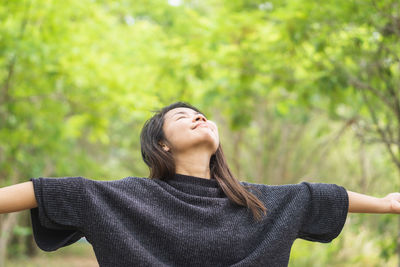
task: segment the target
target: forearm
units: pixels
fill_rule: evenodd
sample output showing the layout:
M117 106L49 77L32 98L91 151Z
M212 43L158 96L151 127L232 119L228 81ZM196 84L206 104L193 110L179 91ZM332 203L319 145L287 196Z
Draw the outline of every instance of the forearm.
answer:
M29 209L37 207L36 199L34 193L33 184L30 180L29 182L25 182L1 188L0 189L0 213L7 213Z
M346 191L348 192L349 200L349 212L356 213L391 213L392 211L391 207L391 203L388 199L384 198L379 198L366 195L350 191Z

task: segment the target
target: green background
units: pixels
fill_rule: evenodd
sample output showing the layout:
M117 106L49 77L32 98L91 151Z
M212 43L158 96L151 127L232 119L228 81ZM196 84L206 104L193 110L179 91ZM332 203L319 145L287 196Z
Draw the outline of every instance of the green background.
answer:
M233 173L239 180L267 184L285 184L306 181L340 184L349 190L379 197L399 190L400 149L400 78L400 9L398 1L290 0L271 1L215 0L192 1L174 0L98 1L92 0L46 1L0 0L0 187L26 181L34 177L56 177L83 176L90 179L118 179L128 176L147 177L149 172L141 157L139 135L144 122L152 116L152 111L177 101L186 101L197 107L219 126L220 140ZM343 231L332 243L326 244L297 240L292 248L290 266L394 266L398 264L396 244L398 228L398 215L349 214ZM29 211L0 215L0 261L9 260L9 266L18 266L18 262L37 257L53 257L39 252L32 239ZM55 254L64 257L74 251L65 248ZM89 252L82 259L95 257Z

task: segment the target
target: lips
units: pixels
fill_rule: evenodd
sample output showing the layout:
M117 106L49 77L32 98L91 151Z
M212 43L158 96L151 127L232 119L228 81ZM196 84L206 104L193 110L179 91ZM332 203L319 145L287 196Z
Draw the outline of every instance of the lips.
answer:
M196 129L198 126L202 126L203 125L208 127L207 123L203 122L204 123L199 123L192 129Z

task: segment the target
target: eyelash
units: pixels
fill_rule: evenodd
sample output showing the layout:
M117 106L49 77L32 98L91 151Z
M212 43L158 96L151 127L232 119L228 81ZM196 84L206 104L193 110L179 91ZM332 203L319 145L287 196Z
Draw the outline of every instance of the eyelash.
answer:
M186 118L186 116L182 116L178 118L176 119L178 120L182 118Z

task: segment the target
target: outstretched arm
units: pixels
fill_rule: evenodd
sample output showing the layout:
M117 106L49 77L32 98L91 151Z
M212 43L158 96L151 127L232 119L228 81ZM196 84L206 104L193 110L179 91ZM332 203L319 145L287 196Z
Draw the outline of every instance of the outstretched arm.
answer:
M400 214L400 193L391 193L386 196L382 198L378 198L358 193L350 191L347 191L349 198L349 212L356 213L395 213Z
M0 189L0 213L7 213L14 212L37 207L36 199L34 193L33 182L29 181L1 188Z

